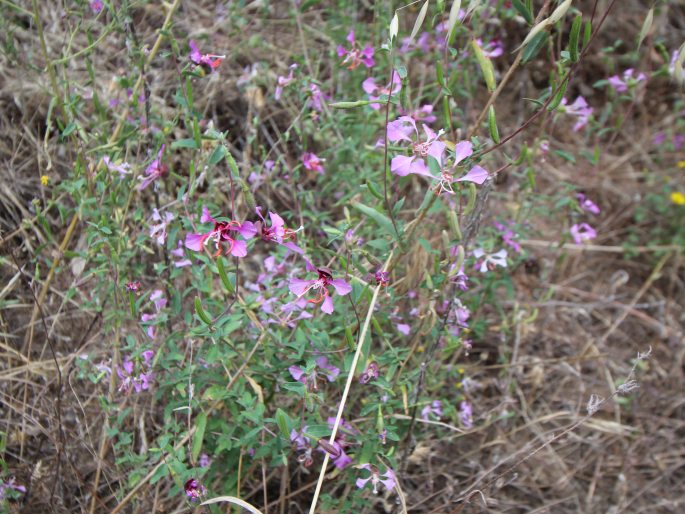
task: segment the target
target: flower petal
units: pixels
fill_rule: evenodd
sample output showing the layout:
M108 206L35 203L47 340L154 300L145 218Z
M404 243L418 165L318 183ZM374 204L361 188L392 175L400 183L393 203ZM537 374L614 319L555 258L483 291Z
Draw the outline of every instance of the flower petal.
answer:
M350 293L352 289L352 287L349 283L342 279L332 279L334 280L329 280L329 284L335 288L337 294L342 295L346 295Z
M483 168L477 165L470 170L467 174L460 178L455 180L457 182L463 182L461 181L472 182L478 184L483 184L489 177L489 173Z
M455 148L455 165L460 163L461 161L473 154L473 144L469 141L462 141L457 144Z

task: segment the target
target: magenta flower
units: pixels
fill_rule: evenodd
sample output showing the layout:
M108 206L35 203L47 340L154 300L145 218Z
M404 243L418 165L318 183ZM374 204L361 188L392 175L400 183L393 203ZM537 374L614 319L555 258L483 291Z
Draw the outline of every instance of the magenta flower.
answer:
M589 224L585 223L575 224L570 228L570 232L572 236L575 243L580 244L584 243L596 238L597 232Z
M653 137L652 141L655 146L659 146L665 143L666 139L666 133L662 131L658 131L660 132L655 133Z
M377 468L369 464L364 464L357 467L368 470L371 474L368 478L364 479L360 478L356 479L356 486L363 489L370 480L373 486L373 493L378 494L378 484L381 483L389 492L396 486L396 477L394 472L392 469L388 468L384 474L381 474Z
M460 403L460 407L459 416L462 423L464 427L468 430L473 429L473 416L472 407L470 403L464 400Z
M305 253L302 249L290 240L296 240L298 231L287 228L283 219L277 214L269 211L271 226L267 227L266 222L261 212L261 208L257 206L256 212L261 221L257 223L257 228L263 240L267 241L271 241L281 245L299 254Z
M157 224L151 224L149 234L151 238L156 239L157 244L164 247L167 235L167 226L174 218L173 213L167 211L163 218L157 209L153 208L152 220Z
M343 469L352 463L352 459L345 453L345 449L349 444L346 439L348 434L358 434L358 432L348 423L343 419L341 419L335 439L332 443L324 440L319 440L319 449L324 452L329 454L332 458L335 466L339 469ZM335 417L328 417L327 423L331 429L335 426Z
M321 303L321 310L328 315L334 313L334 305L327 287L332 285L338 295L346 295L350 293L352 289L349 283L342 279L333 279L331 271L326 268L314 268L310 262L306 259L306 267L307 271L316 271L318 275L318 279L304 280L296 278L291 278L289 284L289 290L300 298L311 291L316 291L316 296L312 299L307 300L307 302L316 304Z
M576 116L578 120L572 129L577 132L587 125L589 119L594 110L590 107L582 96L578 96L572 104L568 105L566 98L563 98L561 104L564 108L564 112L571 115Z
M585 211L597 215L601 213L600 208L596 204L586 197L586 195L582 193L577 193L576 197L579 203L580 208Z
M510 221L504 224L497 222L493 223L497 230L501 232L501 237L504 243L518 253L522 253L522 248L520 244L515 240L519 235L513 230L514 223Z
M612 76L608 80L608 82L613 89L618 93L626 92L630 88L636 86L640 82L646 80L646 75L642 72L633 78L634 70L631 68L624 71L622 78L617 75Z
M297 64L291 64L289 68L289 72L288 76L279 76L277 79L277 86L275 90L274 97L277 100L279 100L282 94L284 88L288 86L294 79L294 70L298 68Z
M139 187L141 191L148 187L152 183L168 173L168 167L161 162L162 156L165 149L165 144L162 144L157 156L148 166L145 171L145 177L139 177L142 181Z
M200 51L196 43L190 39L189 44L190 50L189 59L197 65L202 67L206 72L210 72L217 68L225 57L225 55L203 54Z
M310 99L309 97L308 105L313 109L319 112L323 112L323 102L326 98L326 94L325 96L317 84L311 83L309 86Z
M400 92L401 88L401 80L399 74L396 70L393 70L391 83L384 87L378 86L374 78L370 77L364 80L362 87L368 96L368 101L375 101L380 99L384 95L390 97ZM379 110L381 107L381 103L371 103L370 107L375 110Z
M296 380L306 385L310 391L318 391L318 385L319 375L323 374L328 381L332 382L336 379L340 372L340 369L328 363L328 359L322 356L316 359L314 368L311 372L307 373L305 369L299 366L290 366L289 371L294 380Z
M206 468L210 466L212 461L212 460L206 453L202 453L199 458L198 465L202 468Z
M414 118L407 116L402 116L395 121L388 123L387 128L387 137L390 142L396 143L400 141L406 141L410 143L413 152L412 156L399 155L392 159L390 168L392 172L399 176L405 176L409 174L418 174L431 178L435 178L428 169L425 159L430 156L439 162L446 145L438 140L439 134L435 133L431 128L424 124L423 129L426 137L425 141L421 142ZM410 137L413 130L414 138Z
M486 253L482 248L478 248L473 251L473 255L479 262L475 265L481 273L494 270L496 266L507 267L507 250L502 249L495 253L491 254Z
M429 420L430 415L435 416L438 420L442 417L443 413L442 408L442 404L440 400L436 400L427 405L422 409L421 414L422 419Z
M186 236L185 244L186 248L196 251L202 251L203 247L208 241L213 240L215 244L216 250L215 256L219 256L222 252L222 243L227 245L225 252L226 255L231 255L235 257L245 257L247 254L247 246L245 240L237 240L231 236L231 232L238 232L246 241L255 236L257 232L257 228L252 222L246 221L242 223L233 220L228 222L215 220L210 214L207 208L203 207L201 222L206 223L210 222L214 224L214 228L206 233L191 233Z
M323 163L326 159L320 159L316 154L309 152L305 152L302 156L302 161L305 168L310 171L315 171L322 175L324 174L324 170Z
M192 478L185 482L184 487L185 492L186 496L189 500L193 502L199 499L207 493L207 489L195 478Z
M304 426L301 432L299 432L293 429L290 435L290 439L293 444L294 448L298 455L298 462L302 463L304 467L310 467L313 463L312 447L311 446L310 438L304 435L308 427Z
M351 47L347 49L340 44L337 48L338 57L346 56L341 64L345 65L349 63L348 70L353 70L363 63L368 69L374 66L375 62L373 58L374 54L374 50L373 47L368 46L361 50L357 44L355 38L355 33L353 29L348 34L346 38Z

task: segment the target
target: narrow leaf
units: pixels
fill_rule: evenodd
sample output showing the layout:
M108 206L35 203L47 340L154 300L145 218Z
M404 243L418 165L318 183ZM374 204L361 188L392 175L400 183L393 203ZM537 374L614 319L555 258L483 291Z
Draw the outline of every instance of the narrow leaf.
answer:
M410 42L413 42L415 37L419 31L424 21L428 9L429 1L431 0L426 0L419 13L417 17L413 28L410 37Z
M578 14L574 20L572 26L570 33L569 40L569 51L572 62L577 62L579 58L579 43L580 31L582 27L582 15Z
M207 416L205 413L201 413L196 419L196 428L192 440L192 446L191 450L192 460L195 461L197 460L201 450L205 432L207 423Z
M566 92L569 80L564 79L556 94L547 107L547 110L551 112L557 108L560 104Z
M512 4L515 9L525 20L529 25L534 22L534 18L531 11L525 6L521 0L512 0Z
M290 422L289 416L281 408L277 408L275 416L276 422L283 436L288 439L290 436L290 432L289 428Z
M329 107L339 109L351 109L363 106L368 105L374 102L367 100L361 100L359 101L344 101L332 103L327 104Z
M202 321L208 325L212 325L212 320L203 309L202 304L200 298L196 296L194 302L195 311Z
M639 34L638 38L637 49L639 49L643 41L651 29L653 21L654 9L655 8L651 8L648 12Z
M228 502L239 506L247 510L253 514L263 514L258 509L250 504L239 498L231 496L222 496L213 498L202 503L201 505L207 505L224 502Z
M389 37L392 43L392 41L397 37L399 29L399 21L398 16L396 11L391 21L389 29Z
M486 57L477 41L473 38L471 45L485 80L488 90L491 92L495 91L496 85L493 65L490 59Z
M353 202L352 206L363 214L374 220L383 230L396 239L398 236L395 232L392 222L389 217L373 208L363 204L355 202Z
M500 144L500 137L497 125L495 111L494 106L490 105L488 113L488 122L490 134L491 137L496 144Z
M459 13L461 6L461 0L454 0L451 7L448 19L448 28L447 41L450 42L452 41L452 37L459 19Z

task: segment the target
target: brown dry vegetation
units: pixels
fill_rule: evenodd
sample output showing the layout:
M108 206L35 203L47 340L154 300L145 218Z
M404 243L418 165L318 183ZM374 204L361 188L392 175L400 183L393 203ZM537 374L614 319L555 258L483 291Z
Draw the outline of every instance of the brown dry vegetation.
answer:
M421 427L423 438L406 460L401 482L410 512L578 512L617 513L685 511L685 369L683 252L675 247L656 256L648 248L627 258L620 249L627 232L640 234L640 245L649 244L656 218L636 226L634 210L653 183L645 181L645 172L671 168L683 155L653 153L649 144L654 133L673 124L670 106L682 93L665 77L654 79L631 109L618 137L590 141L550 122L532 126L528 138L545 129L561 149L602 146L602 161L595 168L581 158L573 165L553 156L539 162L538 187L542 196L563 181L578 184L603 207L598 238L590 248L557 247L558 221L537 216L530 219L539 236L526 244L530 261L515 271L516 298L506 303L505 322L495 311L478 313L493 320L486 337L462 363L478 388L471 393L478 407L477 429L467 434L433 435L430 427ZM53 122L47 123L51 92L32 18L3 4L1 10L14 50L0 56L0 249L3 259L0 274L0 406L0 431L5 437L3 457L12 473L30 489L23 502L12 505L15 512L89 512L97 469L103 413L100 398L106 391L75 379L77 358L87 352L94 362L108 355L100 313L82 308L90 293L88 282L81 283L79 265L60 249L71 217L54 204L37 223L32 198L49 199L49 190L40 186L39 176L47 174L54 185L67 176L73 164L74 150L61 144ZM314 9L303 17L301 34L279 1L267 18L257 9L245 8L245 24L239 31L208 2L182 2L173 24L176 36L209 34L209 47L232 49L221 73L203 82L197 96L218 130L230 130L236 154L260 162L245 143L250 136L269 147L294 117L289 106L270 101L274 78L286 69L292 52L301 53L305 43L314 75L326 79L336 72L328 56L333 42L323 31L322 11ZM89 83L83 62L75 58L59 69L74 83L96 90L106 99L114 74L127 63L123 34L112 33L98 43L94 84ZM525 460L536 448L583 417L590 394L610 395L631 370L636 353L652 347L652 355L636 372L641 387L618 403L611 403L579 427ZM500 131L508 135L531 111L519 98L532 95L541 70L532 65L520 70L501 102L513 108L500 119ZM152 105L160 117L172 112L179 63L159 58L147 71ZM643 20L646 2L626 0L610 16L596 49L619 38L632 42ZM48 54L57 59L79 20L74 12L64 16L63 7L40 1ZM129 483L106 449L95 512L111 512ZM179 512L185 502L167 495L170 483L144 486L123 512ZM148 396L128 402L135 411L137 448L148 446L159 429L161 403ZM608 75L606 60L597 53L588 56L570 89L600 106L604 92L590 85ZM674 1L655 21L655 36L665 38L669 48L677 48L685 34L685 7ZM305 512L312 490L295 491L313 481L312 475L281 491L279 474L274 474L269 491L274 512L280 494L289 494L287 512ZM139 40L151 45L165 12L153 2L136 10L133 24ZM265 63L263 87L242 94L235 86L244 65ZM495 210L516 202L516 180L506 178L495 186ZM246 499L261 502L261 474L256 470L245 485ZM660 56L652 50L643 53L641 66L645 71L660 66ZM485 489L464 504L454 504L474 483ZM393 499L376 503L376 512L398 512ZM78 224L66 250L83 246ZM71 53L88 45L83 34L77 31ZM248 123L254 110L259 110L264 124L255 128ZM287 205L287 194L263 190ZM51 263L61 258L56 275L48 278ZM475 99L470 107L475 117L483 101ZM360 8L359 18L372 19L372 11ZM502 324L506 322L514 337L503 337ZM286 144L274 148L291 160ZM492 483L510 464L522 463ZM330 494L343 494L342 488L328 484ZM585 1L577 6L587 13L593 2ZM522 33L511 32L510 47ZM71 206L65 194L56 203ZM177 159L172 167L183 170L184 163ZM339 79L333 75L332 95ZM609 4L600 0L599 13ZM72 287L77 295L64 295Z

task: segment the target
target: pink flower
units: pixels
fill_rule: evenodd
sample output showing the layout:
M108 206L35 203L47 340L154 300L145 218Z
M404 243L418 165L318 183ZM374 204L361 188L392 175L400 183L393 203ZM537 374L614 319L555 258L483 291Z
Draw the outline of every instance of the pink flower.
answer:
M350 45L350 49L347 49L341 45L337 47L337 53L339 57L346 56L342 63L344 65L349 63L348 69L353 70L363 63L368 69L374 66L375 62L373 58L374 54L374 50L373 47L368 46L361 50L358 46L355 40L355 33L352 29L348 34L346 38Z
M117 366L117 374L122 383L118 389L128 395L132 390L138 393L148 389L153 376L151 369L155 352L151 350L141 353L142 361L138 359L138 365L128 357L125 358L121 366ZM134 372L136 367L138 368L138 373Z
M374 362L370 362L365 370L358 379L361 384L368 384L371 380L375 380L379 375L379 369L378 365Z
M468 430L473 429L473 418L472 407L470 403L466 401L462 401L460 404L460 408L459 415L461 421L464 427Z
M319 112L323 112L323 102L327 96L322 93L320 88L317 84L311 83L309 86L310 97L308 103L310 107Z
M139 177L142 181L139 187L141 191L148 187L152 183L168 173L168 167L161 162L162 156L165 149L165 144L162 144L157 156L148 166L145 171L145 177Z
M370 480L373 486L373 493L378 494L378 485L379 483L383 484L386 489L390 492L396 486L396 477L392 469L388 468L384 474L381 474L377 468L369 464L364 464L357 467L368 470L371 474L368 478L364 479L360 478L356 479L356 486L363 489Z
M294 447L298 454L298 462L302 463L305 468L310 467L313 463L312 449L311 445L310 438L304 435L308 428L307 426L303 426L301 433L295 430L291 430L290 439Z
M290 279L289 286L289 290L300 299L306 294L312 291L316 292L315 298L307 300L310 303L321 304L321 310L328 315L334 312L334 305L327 286L332 285L338 295L346 295L350 293L352 288L344 279L333 279L331 271L326 268L314 268L310 262L306 259L306 269L309 271L316 271L318 275L318 279L306 280L295 278Z
M575 243L580 244L584 243L596 238L597 232L589 224L585 223L575 224L570 228L570 232L572 236Z
M124 162L120 164L116 164L112 162L109 156L104 156L102 160L107 167L109 171L117 171L120 175L120 179L127 175L131 173L130 169L130 165L128 163Z
M395 143L402 141L410 142L413 153L412 156L399 155L392 159L390 168L392 172L399 176L405 176L409 174L417 174L433 178L426 164L425 158L430 156L440 162L442 154L445 148L445 144L438 140L439 135L424 124L423 129L427 139L421 143L414 119L408 116L402 116L395 121L388 123L387 128L387 136L389 141ZM414 140L410 137L413 130Z
M166 298L164 298L162 290L156 290L151 293L150 297L150 301L152 301L156 312L152 314L144 313L141 317L141 321L144 323L152 322L156 320L160 313L162 309L166 306L167 302ZM154 324L150 324L147 329L147 333L150 338L155 339L155 328Z
M497 222L493 223L497 230L501 232L501 237L504 243L518 253L522 253L522 248L520 244L515 240L518 236L514 230L514 223L510 221L504 224Z
M438 119L433 113L433 105L429 104L426 104L417 109L411 112L408 112L401 109L402 116L403 115L409 116L417 122L421 122L425 124L429 124L434 122Z
M237 240L231 236L231 232L238 232L246 241L255 236L257 232L257 228L252 222L246 221L242 223L233 220L228 222L215 220L210 214L207 208L203 206L203 213L201 219L202 223L210 222L214 224L214 228L206 233L191 233L186 236L185 244L186 248L196 251L202 251L203 247L209 240L213 240L215 244L216 250L215 256L219 256L222 252L222 243L227 244L226 255L231 255L235 257L245 257L247 254L247 246L245 240Z
M217 68L225 57L224 55L204 54L201 53L196 43L192 39L189 42L190 51L189 58L193 63L202 67L208 73Z
M186 258L185 254L183 241L179 240L176 248L170 252L173 257L175 257L174 266L178 268L192 265L192 261Z
M309 152L305 152L302 156L302 161L305 168L310 171L315 171L323 175L325 171L323 165L324 159L320 159L316 154Z
M484 55L489 58L495 58L501 56L503 53L503 43L499 40L494 40L489 42L484 45L481 39L477 39L476 42L480 46L482 50Z
M261 238L266 241L271 241L281 245L299 254L305 253L301 248L294 243L289 241L291 239L296 240L297 236L297 231L287 228L283 219L277 213L269 212L271 226L267 227L266 222L261 213L261 208L257 206L256 212L261 220L257 225Z
M15 477L10 477L6 482L0 479L0 502L2 502L6 499L8 490L12 490L16 491L20 493L26 493L27 489L22 485L16 483Z
M455 146L453 163L451 167L447 167L443 161L445 147L443 146L437 158L438 164L442 174L438 180L431 174L431 178L439 181L437 188L439 194L443 192L450 194L455 194L451 184L457 182L472 182L479 185L483 184L489 177L489 173L485 169L478 165L473 166L470 171L460 178L454 178L454 169L465 159L473 154L472 143L469 141L462 141Z
M585 211L597 215L601 213L600 208L593 202L582 193L577 193L576 197L579 203L580 208Z
M157 209L153 208L152 220L157 224L151 224L149 234L151 238L156 239L157 245L164 246L167 234L167 225L175 218L172 212L166 212L163 218Z
M364 80L362 87L367 94L370 101L380 100L382 96L391 97L391 96L399 93L401 89L401 80L399 74L396 70L393 70L391 83L387 86L383 87L377 86L374 78L370 77ZM382 107L380 103L373 103L369 105L373 110L378 110Z
M282 94L283 88L287 87L294 79L294 70L298 68L297 64L291 64L289 68L289 76L279 76L277 79L277 86L275 90L274 97L277 100L279 100Z
M92 0L88 3L91 9L94 14L99 14L103 8L104 6L103 2L100 0Z
M626 92L630 87L634 87L640 82L646 80L646 76L644 73L640 73L635 77L633 78L634 70L631 68L624 71L622 79L617 74L608 79L608 82L613 89L618 93Z
M492 271L496 266L507 267L507 250L502 249L493 254L487 254L482 248L478 248L473 251L473 256L480 261L476 266L480 272Z
M572 129L577 132L586 126L594 110L590 107L582 96L578 96L573 104L567 105L567 99L563 97L561 104L564 108L564 112L571 115L576 116L578 120Z

